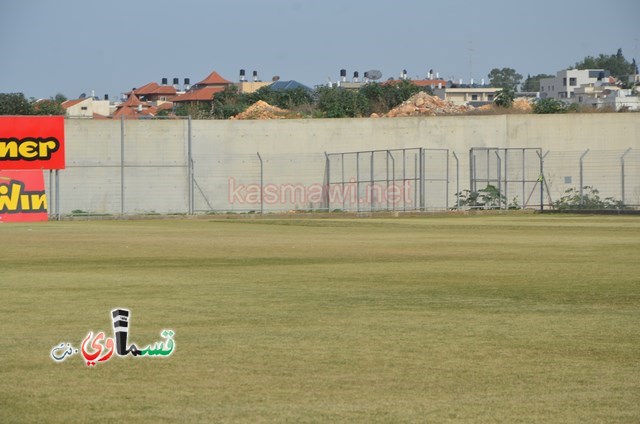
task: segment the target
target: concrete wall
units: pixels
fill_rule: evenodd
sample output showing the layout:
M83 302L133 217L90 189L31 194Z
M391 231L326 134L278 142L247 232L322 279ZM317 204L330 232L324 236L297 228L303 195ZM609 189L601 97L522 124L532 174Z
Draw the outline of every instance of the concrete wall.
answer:
M603 178L612 196L619 198L619 157L630 147L632 152L627 158L627 182L626 197L637 196L640 204L639 160L634 156L640 148L640 113L611 114L515 115L424 117L413 118L283 120L259 121L192 121L191 132L194 184L193 204L196 210L256 210L256 203L242 204L231 202L229 193L230 181L236 184L255 184L260 182L259 152L263 162L263 182L270 184L323 184L325 176L325 153L421 147L429 149L448 149L460 159L460 182L456 181L455 162L450 154L449 179L449 195L452 205L457 182L461 189L469 187L469 149L473 147L534 148L550 151L549 162L546 172L557 177L553 190L556 197L568 186L575 186L579 155L589 149L588 161L606 155L606 165L598 165L598 173L593 179ZM100 213L183 213L189 210L188 121L132 120L122 121L66 120L67 170L60 171L59 202L61 214L79 210ZM310 205L289 202L270 205L264 210L279 210ZM565 185L559 183L572 175L573 181Z

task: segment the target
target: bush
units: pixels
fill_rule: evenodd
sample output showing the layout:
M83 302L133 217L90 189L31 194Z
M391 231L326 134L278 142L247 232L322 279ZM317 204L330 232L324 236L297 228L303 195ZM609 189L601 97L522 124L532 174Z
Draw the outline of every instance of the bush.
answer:
M621 210L626 209L622 201L610 197L603 199L599 196L599 191L591 186L584 186L582 196L580 194L580 190L574 188L570 188L566 190L564 195L554 203L554 209L559 210L583 209L586 210Z
M533 106L533 112L537 114L549 114L566 113L568 109L564 103L559 100L552 98L548 98L544 99L541 99L535 102Z

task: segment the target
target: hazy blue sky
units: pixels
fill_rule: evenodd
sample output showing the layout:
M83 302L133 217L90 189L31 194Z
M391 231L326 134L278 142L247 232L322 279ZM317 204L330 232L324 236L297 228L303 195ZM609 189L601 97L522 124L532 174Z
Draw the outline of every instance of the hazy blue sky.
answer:
M310 86L338 80L340 68L346 68L349 79L354 71L381 70L385 79L397 76L405 68L411 78L424 77L430 68L446 79L486 78L492 68L513 67L522 75L555 72L574 64L588 55L613 54L621 47L626 58L640 60L640 0L487 0L483 1L375 0L261 0L219 1L113 0L100 2L88 0L0 0L0 92L22 92L28 97L48 97L60 92L71 99L95 89L96 95L109 94L113 100L123 92L166 77L190 78L193 84L215 70L231 81L237 81L239 69L244 68L250 78L252 70L257 70L261 79L270 80L276 74L284 80L294 79Z

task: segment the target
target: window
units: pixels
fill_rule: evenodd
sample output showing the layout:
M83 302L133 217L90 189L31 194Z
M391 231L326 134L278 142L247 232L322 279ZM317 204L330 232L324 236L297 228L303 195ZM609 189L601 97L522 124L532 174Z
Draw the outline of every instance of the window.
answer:
M476 94L474 94L470 97L472 97L472 101L477 101L478 99L478 95Z
M569 82L570 86L577 86L577 78L570 78Z
M81 110L86 111L88 108L85 106L81 106Z
M541 85L540 87L540 91L543 92L544 92L544 86Z
M494 96L493 94L489 94L488 97L488 101L492 101L494 100Z
M563 86L567 86L567 78L565 78L567 77L563 78Z

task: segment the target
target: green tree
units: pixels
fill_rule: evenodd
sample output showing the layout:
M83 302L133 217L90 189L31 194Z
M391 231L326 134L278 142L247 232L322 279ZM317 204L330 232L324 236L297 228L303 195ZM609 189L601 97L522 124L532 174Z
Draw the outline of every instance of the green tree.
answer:
M427 91L432 94L431 88L422 88L417 86L408 80L402 80L391 83L380 84L375 82L368 83L360 88L360 94L368 101L368 114L373 113L383 114L405 101L420 91Z
M515 97L515 91L510 88L504 88L498 92L495 96L494 101L495 105L504 108L511 108L513 104Z
M175 107L175 116L190 116L194 119L211 119L211 108L210 104L206 103L191 103L187 104L181 104Z
M635 73L636 69L633 63L626 60L622 52L622 49L618 49L617 53L609 55L600 54L596 57L590 56L585 57L582 61L578 62L574 65L574 69L601 69L608 70L612 76L617 77L633 74Z
M45 99L34 102L32 109L34 115L64 115L66 110L62 107L61 102L58 102L53 99Z
M246 98L245 103L252 104L259 100L264 101L272 105L285 109L296 109L302 106L309 107L313 102L313 97L311 92L301 87L289 90L282 90L274 91L269 86L265 86L252 93L248 93L244 95Z
M547 98L545 99L540 99L535 102L533 106L533 112L537 114L548 114L567 113L567 107L562 101L552 98Z
M522 75L516 72L516 70L512 68L501 68L503 69L493 68L488 75L490 82L491 86L495 87L504 88L509 88L515 91L518 85L522 79Z
M33 107L31 103L26 99L23 93L0 93L0 115L33 115Z
M554 75L542 74L538 74L533 76L529 75L527 77L524 81L522 85L520 90L524 92L540 92L540 80L546 78L550 78Z
M227 119L240 113L246 109L250 105L247 96L240 93L238 87L233 85L229 85L221 92L214 94L211 110L211 116L216 119Z
M358 90L347 90L337 87L329 87L323 86L316 90L318 110L326 117L331 118L354 117L362 117L369 113L369 104L366 97Z

